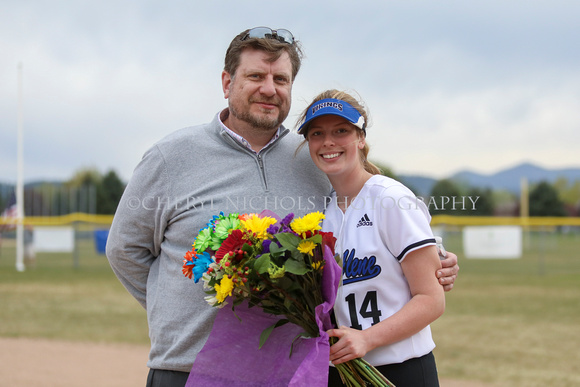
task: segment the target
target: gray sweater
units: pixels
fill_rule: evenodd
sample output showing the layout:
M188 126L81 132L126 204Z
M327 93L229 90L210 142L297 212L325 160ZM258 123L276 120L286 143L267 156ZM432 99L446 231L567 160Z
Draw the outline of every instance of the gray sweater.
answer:
M265 209L272 210L282 217L291 212L299 216L312 211L322 211L325 198L329 196L331 188L327 178L314 166L306 148L294 155L301 137L282 127L280 137L256 154L231 137L223 128L216 117L211 123L182 129L170 134L148 150L136 168L120 202L111 227L107 245L107 254L110 264L120 281L147 311L151 348L148 364L150 368L189 372L196 356L207 340L217 310L206 304L202 282L196 284L182 274L183 257L191 246L199 230L207 225L209 220L220 212L258 213Z

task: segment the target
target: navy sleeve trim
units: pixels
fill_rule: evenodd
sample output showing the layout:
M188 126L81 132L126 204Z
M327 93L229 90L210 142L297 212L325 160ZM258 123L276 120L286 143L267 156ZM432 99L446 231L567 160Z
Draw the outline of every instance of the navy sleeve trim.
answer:
M432 244L436 243L436 241L433 237L429 239L423 240L412 244L406 247L402 252L396 259L400 262L409 251L414 249L423 245Z

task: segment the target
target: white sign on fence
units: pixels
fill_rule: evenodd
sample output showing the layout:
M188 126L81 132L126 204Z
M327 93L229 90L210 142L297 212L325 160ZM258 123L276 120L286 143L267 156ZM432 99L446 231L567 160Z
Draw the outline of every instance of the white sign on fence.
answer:
M521 258L522 254L522 228L519 226L471 226L463 228L463 237L464 253L466 258L487 258L512 259Z
M74 229L71 227L34 227L34 244L36 252L73 252L74 248Z

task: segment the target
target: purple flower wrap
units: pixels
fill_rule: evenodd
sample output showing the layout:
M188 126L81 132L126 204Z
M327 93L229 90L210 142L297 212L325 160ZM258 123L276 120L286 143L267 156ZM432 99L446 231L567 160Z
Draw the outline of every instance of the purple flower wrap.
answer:
M235 307L235 315L227 306L219 310L207 342L194 361L186 387L201 386L229 387L236 386L258 387L299 386L326 387L328 382L329 350L329 340L326 330L332 328L330 314L335 301L341 274L341 270L329 248L325 246L324 257L326 262L323 273L322 288L324 302L316 307L315 314L321 337L306 339L297 339L294 343L292 355L290 356L292 341L304 330L295 324L288 324L275 328L262 348L258 348L260 334L265 329L271 326L281 318L264 313L259 307L247 308L247 302Z

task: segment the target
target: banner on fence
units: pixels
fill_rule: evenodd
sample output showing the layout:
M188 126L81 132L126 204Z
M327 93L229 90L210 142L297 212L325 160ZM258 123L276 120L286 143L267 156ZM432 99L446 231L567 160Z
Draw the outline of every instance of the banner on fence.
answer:
M71 227L34 227L34 244L36 252L73 252L74 248L74 229Z
M463 235L464 253L466 258L512 259L522 258L522 227L518 226L468 226L463 228Z

